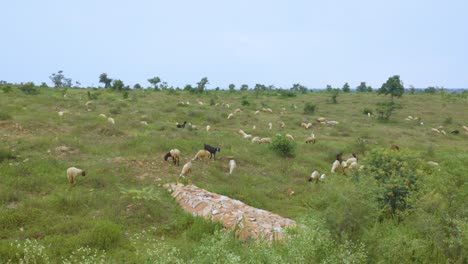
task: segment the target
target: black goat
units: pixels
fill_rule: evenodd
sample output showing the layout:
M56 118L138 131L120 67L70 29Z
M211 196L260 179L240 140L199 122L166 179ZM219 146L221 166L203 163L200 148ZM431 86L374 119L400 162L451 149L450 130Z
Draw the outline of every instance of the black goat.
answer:
M459 130L455 130L450 133L457 135L459 134Z
M215 154L216 152L220 152L220 148L218 147L213 147L209 145L205 144L204 145L204 149L210 152L210 160L212 156L213 157L214 157L215 160Z
M184 123L182 124L177 124L177 128L185 128L185 126L187 122L188 121L184 121Z

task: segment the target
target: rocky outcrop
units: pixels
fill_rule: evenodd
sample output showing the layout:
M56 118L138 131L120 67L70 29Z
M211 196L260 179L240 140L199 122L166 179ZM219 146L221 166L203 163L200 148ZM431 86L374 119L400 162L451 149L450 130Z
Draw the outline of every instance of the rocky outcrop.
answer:
M227 230L231 230L235 229L236 235L242 240L252 239L281 240L283 237L285 227L296 226L295 221L288 219L267 211L249 206L237 200L221 195L209 192L193 185L171 184L166 186L172 195L185 211L189 212L196 216L200 216L213 221L221 222Z

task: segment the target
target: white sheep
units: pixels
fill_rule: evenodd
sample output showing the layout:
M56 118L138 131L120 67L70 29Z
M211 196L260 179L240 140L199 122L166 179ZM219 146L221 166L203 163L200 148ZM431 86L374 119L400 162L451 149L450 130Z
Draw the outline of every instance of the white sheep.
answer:
M438 166L440 165L436 162L430 161L426 163L429 165L432 166Z
M227 119L231 119L234 115L233 113L230 113L227 118Z
M58 115L61 116L63 116L65 112L66 111L58 111Z
M468 127L464 125L462 126L466 134L467 132L468 134Z
M255 124L254 126L253 124L252 130L255 130L256 128Z
M311 175L308 180L309 181L314 181L318 182L320 175L321 174L317 171L313 171Z
M230 104L226 104L226 107L229 108L230 108Z
M321 181L323 181L325 179L326 175L324 174L322 174L319 179Z
M173 161L174 165L179 165L180 158L181 154L180 150L176 149L172 149L164 156L164 160L167 161L169 157L171 157Z
M294 140L294 137L290 134L286 134L286 137L291 140Z
M320 117L316 119L318 121L316 122L322 123L326 123L327 121L327 119L323 117Z
M315 144L316 140L316 138L313 132L312 132L310 136L306 139L306 143L309 144L307 143L311 143Z
M326 121L327 125L334 126L340 123L337 121L327 121L327 123Z
M339 160L335 160L332 165L331 172L331 173L335 173L336 171L340 166L340 162Z
M271 108L263 108L262 111L264 112L268 112L272 113L273 112Z
M108 117L104 114L103 113L99 114L99 117L107 118Z
M76 183L76 179L78 175L86 176L86 172L84 170L76 168L77 167L71 167L67 169L67 174L68 182L73 185Z
M271 131L272 127L272 125L271 121L268 125L268 126Z
M196 154L194 158L191 160L197 160L207 158L209 158L211 154L210 153L208 150L199 150Z
M285 127L285 123L283 121L279 122L279 124L280 128L284 128Z
M259 114L260 111L258 110L256 111L255 112L254 114L256 115Z
M260 139L261 141L260 137L256 136L257 137L253 137L251 141L253 143L259 143L260 145Z
M191 161L188 161L183 167L181 172L179 176L180 177L184 177L189 173L191 173L192 163Z
M113 118L112 117L108 117L107 121L112 124L115 125L115 122Z
M242 111L240 110L242 109L238 108L236 109L235 109L234 113L238 113Z
M144 125L148 125L148 122L146 121L140 121L140 124Z
M260 144L270 144L271 142L271 138L261 138L260 140Z
M232 174L233 171L236 166L236 164L235 160L231 159L229 162L229 174Z
M206 127L206 131L209 132L211 128L208 124Z

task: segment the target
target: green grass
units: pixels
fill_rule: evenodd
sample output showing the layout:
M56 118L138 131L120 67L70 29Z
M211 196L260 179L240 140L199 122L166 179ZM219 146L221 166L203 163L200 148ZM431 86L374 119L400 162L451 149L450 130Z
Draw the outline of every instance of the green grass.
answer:
M370 263L421 262L445 262L462 263L467 261L467 213L468 134L440 136L430 130L442 124L448 132L468 124L466 112L468 100L454 95L406 94L396 101L403 107L395 111L387 123L363 114L364 109L375 111L377 102L390 101L387 97L364 93L341 93L336 104L330 103L330 94L322 92L284 96L275 92L266 93L210 91L202 95L179 92L130 91L129 99L124 101L122 94L103 90L88 111L84 104L89 100L85 89L68 89L66 98L56 89L38 88L39 94L26 94L14 86L11 91L0 95L0 262L18 262L29 257L41 262L58 262L80 256L97 261L124 263L255 263L366 262ZM224 233L220 225L196 218L182 211L162 185L176 181L183 163L191 159L204 143L222 146L216 161L196 161L188 181L198 186L295 220L306 227L292 230L293 239L287 244L266 245L239 241L230 233ZM391 143L399 145L403 155L425 161L437 161L441 166L436 168L421 167L418 188L408 199L408 209L397 219L387 217L377 200L379 187L370 174L346 177L341 174L331 175L329 171L337 153L344 152L346 157L356 151L364 164L372 150L388 149ZM252 144L236 133L240 129L255 136L274 138L276 134L292 134L296 139L294 155L280 156L267 145ZM78 178L76 186L69 186L65 170L72 166L85 169L88 175ZM149 186L154 188L155 199L133 198L121 190L141 190ZM180 168L164 161L163 157L172 147L182 151ZM326 181L318 184L306 182L313 169L328 175ZM319 125L314 120L321 116L340 122L334 127ZM175 123L186 121L196 125L199 129L177 129ZM233 175L228 175L228 156L236 159L237 167ZM317 144L304 144L311 131L317 136ZM408 115L420 117L424 125L404 120ZM64 145L77 151L58 153L55 148ZM111 126L99 113L114 117L116 124ZM309 131L299 126L301 122L315 123ZM273 113L253 113L264 107L273 108ZM303 113L306 105L316 105L315 112ZM244 110L227 121L227 116L237 108ZM281 120L287 125L284 129L278 127ZM60 110L66 111L62 117L56 113ZM143 120L148 121L148 127L139 123ZM211 131L206 133L205 126L211 125ZM177 105L188 100L191 105ZM294 190L294 195L287 194L290 189ZM273 130L267 129L271 121ZM229 109L222 103L230 103Z

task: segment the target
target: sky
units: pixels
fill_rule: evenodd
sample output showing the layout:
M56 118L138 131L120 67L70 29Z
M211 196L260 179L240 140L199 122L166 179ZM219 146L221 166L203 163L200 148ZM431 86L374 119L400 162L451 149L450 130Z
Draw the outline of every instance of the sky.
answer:
M174 0L170 1L150 0L16 0L0 2L0 80L16 83L30 81L52 85L49 76L61 70L65 76L86 86L98 86L100 73L107 73L110 78L120 79L127 85L138 83L145 87L149 85L147 79L157 76L172 86L194 85L206 76L209 81L208 88L220 87L225 90L232 82L237 88L246 83L251 89L256 83L290 89L295 82L310 88L341 87L347 82L353 88L364 82L378 89L390 76L399 75L405 87L425 88L431 86L450 88L468 88L468 1L464 0L353 0L305 1L299 0L241 0L233 1L211 0Z

